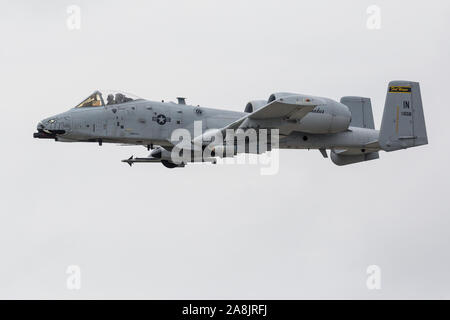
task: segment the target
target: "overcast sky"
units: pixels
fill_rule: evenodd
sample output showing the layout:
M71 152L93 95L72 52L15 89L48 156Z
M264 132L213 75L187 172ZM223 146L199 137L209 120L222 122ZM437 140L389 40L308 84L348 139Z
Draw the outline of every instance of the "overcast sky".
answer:
M148 298L152 299L215 298L289 299L310 298L450 298L450 256L449 147L450 1L236 1L16 1L0 1L0 64L2 147L0 170L0 298ZM108 145L59 143L31 138L39 120L71 108L98 88L123 90L151 100L175 100L175 96L185 96L191 104L242 111L249 100L268 98L271 93L281 91L304 93L336 99L346 95L371 96L376 127L380 127L387 82L400 79L420 82L430 145L391 153L381 152L379 160L339 168L317 151L288 150L280 152L280 169L277 175L263 176L256 165L189 165L183 169L169 170L158 164L127 166L119 161L132 155L147 156L145 148ZM372 264L381 267L381 290L368 290L366 268ZM66 286L68 265L81 267L81 290L69 290ZM381 29L367 29L367 8L375 3L381 10ZM69 30L67 7L74 4L81 9L80 29Z

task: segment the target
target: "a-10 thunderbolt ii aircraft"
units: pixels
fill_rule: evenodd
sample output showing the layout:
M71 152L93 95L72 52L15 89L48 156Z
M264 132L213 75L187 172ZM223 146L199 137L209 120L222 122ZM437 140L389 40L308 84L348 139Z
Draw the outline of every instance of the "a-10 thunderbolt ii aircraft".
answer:
M326 98L294 93L272 93L268 100L260 100L250 101L246 106L244 112L239 112L187 105L184 98L178 98L178 103L151 101L120 93L95 92L75 107L63 113L45 119L39 122L34 138L51 139L62 142L83 142L114 143L146 146L149 150L153 149L148 157L137 158L131 157L122 161L131 165L137 162L160 162L168 168L182 167L189 161L215 162L216 157L235 156L238 152L259 153L271 150L273 139L266 139L266 147L254 149L246 147L242 149L236 148L237 138L226 140L234 145L229 153L224 141L217 140L218 134L227 136L238 131L245 134L251 129L258 133L276 130L278 138L276 147L282 149L318 149L324 157L328 157L327 150L331 150L331 160L338 165L347 165L379 158L379 150L392 151L428 144L419 83L410 81L391 81L388 86L383 116L380 130L375 129L370 98L351 96L341 98L339 102ZM183 150L203 151L209 148L210 153L206 156L201 152L185 161L174 161L173 150L181 140L171 134L178 129L185 129L190 135L190 140L182 144ZM249 144L248 138L243 144ZM216 142L210 147L212 141Z

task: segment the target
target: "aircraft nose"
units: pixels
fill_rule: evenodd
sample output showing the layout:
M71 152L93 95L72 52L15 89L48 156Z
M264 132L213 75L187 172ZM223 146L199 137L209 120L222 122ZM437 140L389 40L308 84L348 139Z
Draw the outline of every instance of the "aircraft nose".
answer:
M68 125L62 122L58 122L56 118L51 118L49 119L45 119L41 121L37 124L37 131L33 135L34 138L47 139L53 139L57 138L57 135L61 135L66 133L66 129L68 129Z

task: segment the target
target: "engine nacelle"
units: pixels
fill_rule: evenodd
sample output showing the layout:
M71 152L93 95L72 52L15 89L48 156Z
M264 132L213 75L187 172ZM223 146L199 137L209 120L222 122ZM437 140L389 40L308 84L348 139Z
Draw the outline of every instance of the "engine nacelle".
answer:
M351 119L351 114L349 108L345 105L331 99L300 94L280 92L271 94L268 100L268 104L274 101L279 101L286 104L311 105L315 105L315 108L294 125L293 130L301 132L317 134L322 134L342 132L348 129Z
M244 112L249 113L251 113L264 106L267 105L267 101L265 100L256 100L248 102L244 110Z
M275 93L271 94L267 102L268 103L270 103L283 97L292 96L297 96L300 94L293 93L281 92L279 93Z

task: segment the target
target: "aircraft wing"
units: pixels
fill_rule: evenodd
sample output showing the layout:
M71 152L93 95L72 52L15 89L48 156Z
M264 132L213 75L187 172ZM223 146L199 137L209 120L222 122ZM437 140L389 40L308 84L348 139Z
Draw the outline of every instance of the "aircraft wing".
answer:
M318 103L308 102L303 99L297 100L295 95L294 96L283 99L276 100L237 120L222 129L224 133L226 129L237 129L245 122L249 120L259 121L260 120L300 120L316 107Z

